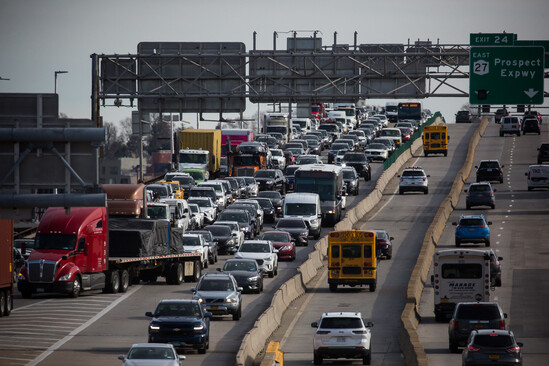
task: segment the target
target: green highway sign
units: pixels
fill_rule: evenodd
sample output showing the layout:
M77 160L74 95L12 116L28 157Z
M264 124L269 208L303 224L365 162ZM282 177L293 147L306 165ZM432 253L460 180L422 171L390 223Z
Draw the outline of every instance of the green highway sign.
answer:
M470 33L470 46L509 46L513 45L516 38L516 34L510 33Z
M549 41L541 40L515 40L514 45L517 46L540 46L544 47L546 53L545 56L545 68L549 68Z
M540 46L472 46L470 52L469 103L476 105L511 104L521 104L528 105L543 104L544 98L544 48Z

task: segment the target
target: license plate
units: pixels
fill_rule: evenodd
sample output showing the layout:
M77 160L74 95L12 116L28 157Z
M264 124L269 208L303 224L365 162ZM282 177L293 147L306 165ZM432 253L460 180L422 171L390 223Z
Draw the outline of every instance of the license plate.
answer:
M469 231L475 231L475 229L473 228L469 228Z
M494 360L495 360L499 359L499 355L495 354L490 354L489 357L489 359Z
M211 306L210 309L213 310L218 310L218 306Z
M492 169L487 169L487 172L492 172Z
M345 337L337 337L337 341L338 343L342 343L345 342Z
M475 328L480 329L484 328L484 325L482 324L477 324L476 323Z

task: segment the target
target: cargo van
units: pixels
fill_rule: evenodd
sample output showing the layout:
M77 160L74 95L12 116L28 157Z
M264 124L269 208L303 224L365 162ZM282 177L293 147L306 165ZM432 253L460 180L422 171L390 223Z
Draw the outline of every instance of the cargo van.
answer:
M527 185L529 191L535 188L549 188L549 165L530 165L527 172L525 174L527 177Z
M290 193L285 196L283 214L285 218L288 217L302 217L309 228L309 235L313 236L316 240L320 237L322 220L322 215L320 199L318 194L314 193Z

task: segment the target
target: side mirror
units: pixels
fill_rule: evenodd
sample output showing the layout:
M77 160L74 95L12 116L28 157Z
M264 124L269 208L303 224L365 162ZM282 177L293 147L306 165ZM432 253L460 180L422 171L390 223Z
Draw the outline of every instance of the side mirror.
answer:
M196 288L195 287L191 287L190 291L194 293L195 291L196 293Z
M366 325L366 327L370 328L374 326L374 323L372 322L367 322Z
M209 318L210 318L214 315L210 312L205 312L204 315L204 317Z
M222 269L220 268L216 268L216 271L221 272L222 272Z
M153 317L153 313L151 312L147 312L146 311L145 316L149 317Z
M125 359L125 355L124 354L120 354L119 356L118 354L118 359L124 361Z
M457 226L457 222L452 222L453 227L454 226Z
M498 257L498 261L502 261L503 259L503 257Z
M431 285L434 285L434 275L431 275L430 282L431 280Z
M316 328L318 328L318 323L317 322L313 322L312 324L311 322L311 327Z
M488 220L487 225L492 225L492 223L493 222L489 221Z
M243 290L243 287L237 287L237 291L240 292L244 291Z
M322 218L322 214L320 212L318 215L317 213L317 218Z

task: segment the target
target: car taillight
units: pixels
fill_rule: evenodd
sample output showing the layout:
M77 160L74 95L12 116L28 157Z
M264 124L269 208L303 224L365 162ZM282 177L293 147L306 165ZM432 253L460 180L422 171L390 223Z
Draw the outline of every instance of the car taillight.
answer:
M423 177L423 181L426 181L428 179L425 177Z
M480 350L480 348L473 346L469 346L468 348L469 352L476 352Z
M388 241L379 241L378 244L381 245L387 245L388 243Z
M488 226L486 225L482 225L479 227L484 228L488 228Z
M322 331L320 330L316 332L316 334L320 334L320 335L324 334L328 334L331 332L329 331Z
M520 352L520 348L519 346L515 346L515 347L508 348L505 350L509 353L514 353L518 354Z
M402 183L403 179L402 176L400 180Z
M454 320L453 323L453 329L456 330L459 328L459 322Z
M504 320L500 320L499 323L499 329L504 330L505 330L505 322Z
M356 330L351 332L354 334L366 334L369 332L366 330Z

